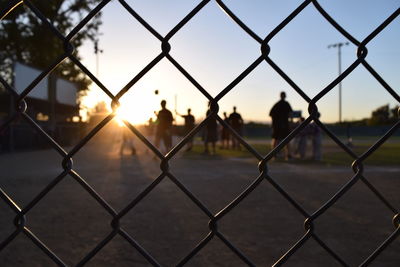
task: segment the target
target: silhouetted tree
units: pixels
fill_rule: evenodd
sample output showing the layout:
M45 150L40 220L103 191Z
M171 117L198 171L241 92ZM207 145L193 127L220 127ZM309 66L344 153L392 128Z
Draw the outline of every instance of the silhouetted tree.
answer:
M100 102L98 102L94 109L95 112L98 113L106 113L110 112L108 111L106 102L102 101Z
M62 41L54 35L44 23L26 6L20 5L7 15L0 23L0 74L9 84L12 80L12 64L18 61L29 65L39 69L44 69L54 62L54 60L64 52L64 46ZM53 0L49 1L37 0L30 0L52 25L54 25L65 37L76 25L100 0ZM54 73L66 79L77 83L80 90L85 90L91 81L84 75L79 70L73 63L68 60L64 60L56 69ZM101 23L100 13L88 23L74 38L72 42L75 48L80 47L86 39L93 40L97 37L98 29ZM0 6L5 6L9 0L0 0ZM75 56L79 57L77 50L75 50Z
M398 106L393 108L394 109L390 109L389 104L379 107L373 111L372 112L371 117L368 121L368 125L384 125L391 124L397 121L398 114L397 116L397 114Z
M398 114L400 106L398 105L395 106L395 107L391 109L391 115L393 120L395 121L399 119L399 112Z

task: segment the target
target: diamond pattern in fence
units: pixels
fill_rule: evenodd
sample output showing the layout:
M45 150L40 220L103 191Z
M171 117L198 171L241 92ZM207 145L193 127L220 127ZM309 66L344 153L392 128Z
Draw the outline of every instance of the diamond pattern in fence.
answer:
M3 200L15 214L14 224L15 228L0 244L0 252L22 234L26 236L55 263L60 266L66 266L65 262L32 231L26 223L31 210L66 177L74 179L112 218L108 235L94 246L89 253L78 262L77 267L86 264L114 238L118 235L125 240L152 265L157 266L162 265L142 245L121 226L120 221L164 180L169 180L209 219L208 234L175 265L180 266L185 265L214 239L218 239L244 263L250 266L254 266L253 260L236 247L218 228L221 219L232 211L262 183L267 183L289 203L300 216L304 217L304 235L296 242L275 262L274 266L282 265L303 246L312 239L339 265L348 266L347 262L318 235L314 228L319 218L358 183L365 184L374 195L393 215L393 231L360 265L367 266L400 235L400 216L395 206L368 180L364 170L364 163L400 126L400 120L362 155L358 156L325 126L318 118L318 102L347 76L357 68L364 67L395 100L400 102L400 97L396 92L378 73L368 62L368 44L399 16L400 8L396 10L380 25L362 40L358 40L347 31L315 0L304 1L277 26L265 36L259 36L249 27L221 0L215 1L230 19L250 38L259 43L260 56L246 68L214 98L208 92L170 53L171 48L170 40L211 1L203 0L164 36L159 33L124 0L119 0L119 4L154 37L159 40L161 49L158 54L115 95L74 56L71 41L88 22L93 19L111 0L99 1L98 5L66 36L60 33L54 25L28 0L21 1L12 0L6 6L0 7L0 18L7 17L18 5L25 5L65 46L64 52L19 94L0 76L0 82L15 101L15 109L7 121L0 125L0 130L4 129L17 119L25 120L63 159L61 163L62 169L54 179L24 207L20 207L4 190L0 188L0 195ZM121 97L163 59L167 60L206 98L211 102L209 115L164 156L135 126L126 121L125 124L160 161L161 174L120 211L116 210L96 192L74 168L73 158L97 133L113 119ZM264 61L294 89L308 104L309 115L303 123L290 133L278 146L265 156L261 155L218 116L219 101L231 91ZM169 163L193 136L204 128L211 118L216 118L221 125L225 126L258 161L259 175L252 183L227 205L216 213L211 212L209 208L186 187L175 174ZM51 137L26 113L27 105L25 98L33 88L59 64L66 59L70 60L111 98L113 111L73 147L67 152ZM357 59L328 85L315 96L311 98L270 57L271 48L269 44L271 40L309 6L313 8L349 42L357 47ZM314 121L326 135L354 160L351 167L354 174L332 197L312 213L305 210L277 181L269 169L270 160L305 127Z

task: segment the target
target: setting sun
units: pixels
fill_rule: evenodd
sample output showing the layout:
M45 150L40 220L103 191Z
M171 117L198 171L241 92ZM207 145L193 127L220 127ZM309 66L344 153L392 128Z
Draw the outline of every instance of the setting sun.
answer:
M120 102L120 106L117 110L116 115L116 119L119 125L123 125L123 119L133 124L145 124L150 118L154 116L154 111L158 109L157 102L153 99L150 98L145 95L141 95L133 97L133 95L128 95L121 98Z
M121 106L117 109L116 114L115 120L117 121L118 125L122 126L124 125L123 121L125 120L135 125L140 124L144 124L148 121L151 116L152 112L149 114L139 111L143 110L141 106L137 105L121 104Z
M153 89L158 87L152 84L138 84L127 92L119 99L120 105L116 112L115 120L120 126L124 125L123 120L125 120L135 125L142 124L146 124L150 118L156 119L154 112L160 110L160 100L167 99L169 109L173 107L173 101L170 99L174 97L167 89L158 90L160 89ZM111 112L111 99L95 86L93 86L81 99L82 114L86 113L86 110L94 110L98 103L104 102L108 112Z

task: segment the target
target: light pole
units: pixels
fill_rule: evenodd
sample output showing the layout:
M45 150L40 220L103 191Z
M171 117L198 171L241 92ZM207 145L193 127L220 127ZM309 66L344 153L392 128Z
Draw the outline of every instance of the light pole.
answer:
M94 52L96 56L96 78L98 78L99 74L99 54L104 52L103 51L102 49L99 49L98 45L99 41L97 38L94 42Z
M334 44L328 45L328 49L331 48L338 48L338 69L339 77L342 73L341 68L341 47L345 45L349 45L349 42L339 42ZM343 122L342 121L342 87L341 80L338 85L339 89L339 123Z

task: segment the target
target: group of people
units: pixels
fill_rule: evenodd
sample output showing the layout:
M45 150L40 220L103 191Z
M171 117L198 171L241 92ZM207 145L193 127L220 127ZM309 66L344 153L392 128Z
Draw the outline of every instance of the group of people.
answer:
M233 111L228 117L226 112L223 113L224 117L223 121L226 124L222 126L220 133L221 145L221 149L228 149L230 148L240 150L240 144L237 138L234 137L228 127L230 126L240 137L243 133L243 127L244 123L241 115L237 111L237 109L234 105ZM210 117L207 125L203 133L204 147L204 153L207 154L211 153L214 154L216 153L216 143L218 140L218 128L217 119L214 117ZM206 114L207 117L210 114L211 110L209 109ZM209 145L211 143L211 150L210 152Z
M160 149L160 142L162 141L164 145L166 152L170 151L172 147L172 126L174 119L172 113L166 107L166 101L162 99L161 104L161 110L157 112L154 112L157 117L156 125L155 140L155 146ZM132 139L128 129L125 127L123 127L121 147L120 148L120 154L123 155L127 147L133 156L137 153ZM153 124L152 119L149 121L152 129L152 124ZM192 116L193 125L194 127L194 117ZM189 122L192 119L188 119ZM190 116L190 109L189 114Z
M149 127L150 131L148 132L149 136L153 134L153 126L155 126L154 145L159 149L161 149L161 142L164 146L164 151L167 152L171 150L172 146L172 135L173 137L172 129L174 118L172 112L166 108L167 101L163 100L161 102L161 110L153 112L157 118L155 122L153 122L152 117L149 121ZM120 154L123 155L124 151L126 148L130 149L132 155L136 155L136 150L132 140L127 134L127 130L125 126L123 129L122 141L120 150ZM176 114L184 118L185 123L184 126L184 135L188 134L195 126L195 119L191 112L189 108L186 115L182 115L176 112ZM187 150L191 150L193 146L193 138L189 138L187 145Z
M173 117L172 112L166 108L166 101L162 99L161 104L162 109L158 112L154 112L157 117L156 123L155 144L156 147L160 148L161 142L162 140L166 151L170 151L172 144L172 129ZM202 136L204 143L204 153L209 154L209 153L216 154L216 144L219 135L217 119L214 117L210 117L204 130ZM226 112L224 112L224 122L232 128L237 134L242 135L243 129L243 120L240 114L236 112L236 107L233 107L233 111L228 117ZM240 149L240 145L236 138L231 138L231 134L226 126L224 126L221 131L221 148L226 149L230 148L230 140L232 149ZM185 136L190 133L195 126L195 117L191 114L191 110L189 107L187 114L181 115L176 110L176 114L184 119L183 135ZM192 150L193 146L193 137L187 140L186 151ZM206 117L212 112L209 108L206 113Z
M202 136L204 144L204 154L216 154L216 143L220 135L221 149L228 149L230 148L240 150L240 143L235 135L242 136L244 121L234 105L233 112L228 116L225 111L221 129L219 132L217 118L214 116L208 116L212 113L210 108L206 111L207 122L204 128ZM286 100L286 96L285 92L281 92L280 99L271 109L269 114L272 120L272 147L275 148L288 136L292 129L289 121L293 111L290 105ZM289 160L296 155L301 159L305 158L306 154L307 140L311 138L313 149L313 160L321 160L322 156L321 151L321 130L315 123L311 123L304 128L296 137L294 142L295 148L293 154L290 142L285 145L285 159ZM160 149L161 142L162 140L166 152L170 151L172 147L172 128L174 119L171 111L166 108L166 100L161 100L161 110L155 113L157 119L155 123L155 146ZM176 115L181 116L184 120L184 135L189 134L195 126L195 118L191 113L191 109L187 109L187 114L182 115L176 112ZM121 148L121 154L125 146L129 146L133 154L137 153L133 144L124 133L123 136L123 142ZM189 151L193 149L193 136L187 141L186 150ZM301 117L298 124L305 120ZM234 132L229 129L230 127Z

